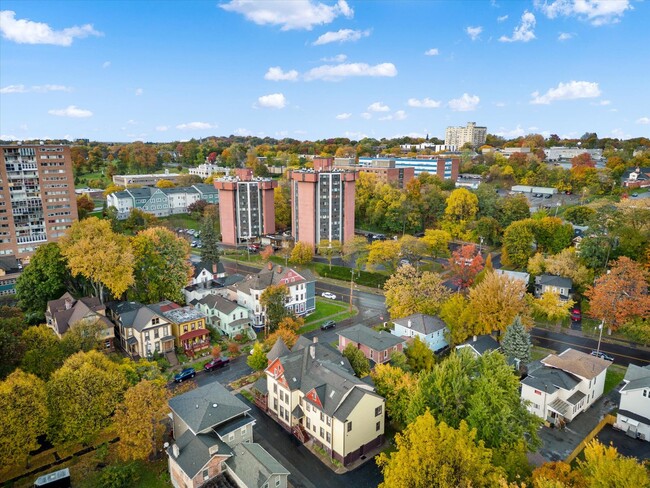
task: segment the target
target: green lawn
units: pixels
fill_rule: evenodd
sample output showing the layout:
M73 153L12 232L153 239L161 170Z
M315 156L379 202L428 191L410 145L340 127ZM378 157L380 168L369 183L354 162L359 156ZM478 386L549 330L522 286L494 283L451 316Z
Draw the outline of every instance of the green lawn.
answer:
M355 308L351 313L349 310L349 305L343 304L343 303L317 297L316 300L316 311L307 317L306 324L297 333L302 334L317 329L327 319L335 320L336 322L344 320L357 314L357 310Z
M623 366L612 365L607 370L604 388L604 394L608 393L618 385L623 379L625 375L627 368L621 367Z
M169 224L172 228L182 228L200 230L200 221L188 214L179 214L166 217L160 217L159 219L161 223L165 222Z
M538 346L534 346L532 347L531 356L531 361L535 361L540 360L544 358L550 354L554 354L555 352L554 350L540 347Z

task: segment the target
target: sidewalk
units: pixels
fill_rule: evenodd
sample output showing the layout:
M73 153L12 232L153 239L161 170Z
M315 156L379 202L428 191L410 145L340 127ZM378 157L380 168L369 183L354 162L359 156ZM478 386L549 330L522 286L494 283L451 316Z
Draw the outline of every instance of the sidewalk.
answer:
M571 336L597 340L599 338L588 334L586 334L582 331L556 325L548 325L550 324L535 321L533 326L556 333L569 335ZM631 347L645 351L650 352L650 347L631 341L623 339L612 337L604 333L600 342L606 343L615 344L627 347Z

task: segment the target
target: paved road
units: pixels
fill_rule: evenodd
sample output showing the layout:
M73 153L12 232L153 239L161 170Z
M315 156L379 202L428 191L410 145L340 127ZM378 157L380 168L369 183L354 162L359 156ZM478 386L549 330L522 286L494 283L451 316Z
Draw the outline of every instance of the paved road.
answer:
M533 328L531 332L531 336L535 345L556 350L561 351L569 347L588 353L597 348L597 340L588 338L553 332L545 329L537 328ZM645 366L650 364L650 352L623 345L601 342L600 350L614 357L614 364L627 367L631 363L639 366Z

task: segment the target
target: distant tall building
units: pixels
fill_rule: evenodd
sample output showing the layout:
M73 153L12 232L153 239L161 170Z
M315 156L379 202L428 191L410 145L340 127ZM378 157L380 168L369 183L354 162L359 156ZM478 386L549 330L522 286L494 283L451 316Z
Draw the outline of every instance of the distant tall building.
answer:
M452 145L460 148L464 145L469 142L473 147L477 147L485 143L487 134L487 128L476 126L476 122L468 122L466 127L447 127L445 137L445 145Z
M12 255L19 259L29 257L39 245L58 240L78 217L70 150L68 146L43 144L37 145L15 145L0 145L0 255Z
M277 181L266 178L253 178L251 169L237 169L234 176L227 177L214 181L214 185L219 191L219 209L222 240L224 244L235 245L254 237L258 237L264 234L271 234L275 232L274 188L278 185Z
M292 233L296 242L305 242L317 248L321 240L337 240L343 242L350 240L354 235L355 189L356 172L333 169L333 158L314 158L314 170L299 170L290 172L292 217Z
M417 158L381 158L359 157L359 165L364 167L358 171L365 171L365 168L376 168L385 165L390 165L397 169L407 171L404 175L413 175L416 177L425 172L432 175L436 175L442 180L450 180L455 181L458 177L460 165L460 158L455 156L430 156L420 156ZM408 176L409 180L413 176Z

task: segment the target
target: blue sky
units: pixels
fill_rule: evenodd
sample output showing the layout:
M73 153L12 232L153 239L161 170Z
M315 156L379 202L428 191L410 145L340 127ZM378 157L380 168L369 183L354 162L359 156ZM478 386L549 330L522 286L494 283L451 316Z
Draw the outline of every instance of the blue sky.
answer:
M444 136L445 127L475 121L507 139L533 132L572 137L595 131L601 137L650 137L650 11L648 3L634 0L460 1L249 0L199 1L3 1L0 17L0 134L2 139L53 138L87 138L104 141L166 141L230 134L316 139L338 137Z

